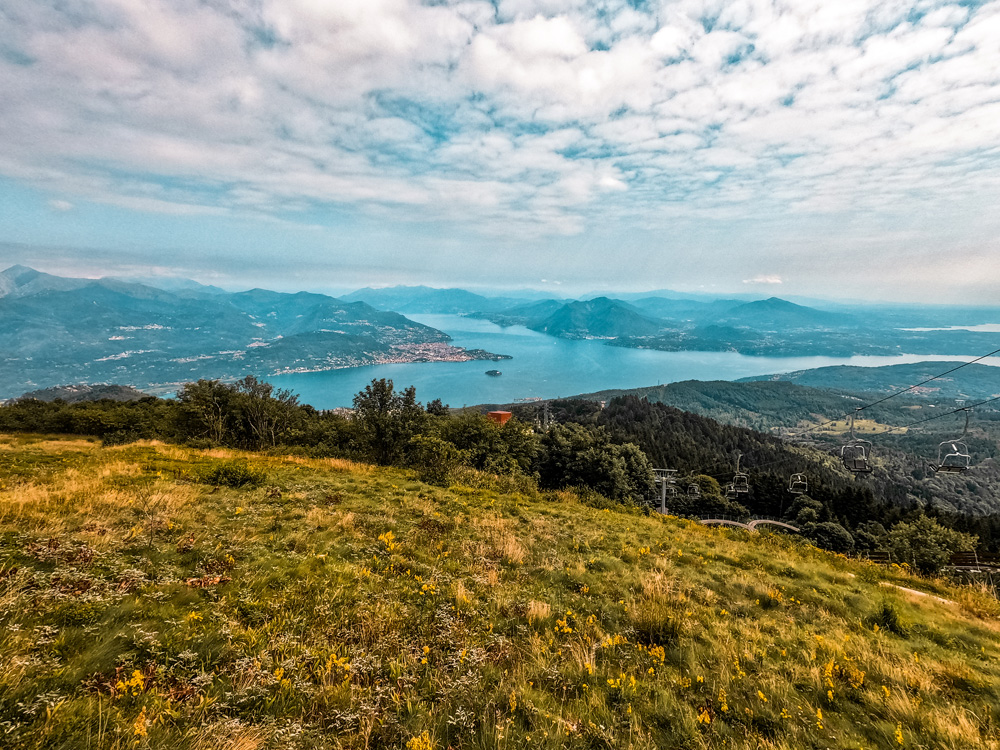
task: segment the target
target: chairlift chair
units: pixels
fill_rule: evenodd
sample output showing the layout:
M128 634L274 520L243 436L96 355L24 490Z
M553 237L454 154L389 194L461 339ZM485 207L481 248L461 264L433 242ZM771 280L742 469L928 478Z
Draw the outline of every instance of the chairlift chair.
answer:
M790 478L788 490L791 494L800 495L808 493L808 484L805 475L800 473L795 473Z
M966 416L965 428L961 436L957 439L944 441L939 445L937 463L932 466L935 472L942 473L962 473L971 468L971 456L967 445L964 441L968 431L971 409L964 409Z
M851 417L850 435L852 439L841 447L841 460L846 469L856 474L863 473L869 473L873 470L871 462L872 452L872 442L855 437L854 431L856 411Z
M699 485L695 483L692 483L687 486L687 495L692 498L701 498L701 490Z
M735 488L734 483L728 483L725 488L725 497L729 500L734 500L738 499L738 494Z

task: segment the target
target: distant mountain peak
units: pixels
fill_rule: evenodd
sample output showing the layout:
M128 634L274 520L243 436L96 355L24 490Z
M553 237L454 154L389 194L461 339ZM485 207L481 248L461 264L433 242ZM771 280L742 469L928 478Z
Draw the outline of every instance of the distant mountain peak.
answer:
M19 285L36 278L46 275L32 268L18 264L9 267L0 273L1 276Z
M0 272L0 297L15 297L24 296L50 290L62 290L79 287L91 281L84 279L70 279L51 275L23 265L16 264Z

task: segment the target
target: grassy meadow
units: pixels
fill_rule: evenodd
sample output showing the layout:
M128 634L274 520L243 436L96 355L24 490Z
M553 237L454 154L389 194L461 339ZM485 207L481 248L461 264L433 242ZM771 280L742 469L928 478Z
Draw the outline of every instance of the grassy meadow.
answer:
M410 472L333 460L192 449L150 442L108 449L93 441L39 436L0 436L0 748L149 748L235 750L266 748L776 748L1000 748L1000 604L982 592L838 557L779 534L752 535L582 500L570 492L538 493L529 486L466 471L447 488L423 484ZM912 595L885 583L932 593Z

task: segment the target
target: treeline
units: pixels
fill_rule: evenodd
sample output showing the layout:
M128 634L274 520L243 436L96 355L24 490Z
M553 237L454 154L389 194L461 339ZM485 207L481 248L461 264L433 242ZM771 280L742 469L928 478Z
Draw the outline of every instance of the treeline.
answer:
M579 488L583 493L620 502L642 503L653 490L653 470L645 454L634 445L613 440L605 429L562 425L542 434L515 418L501 425L473 412L455 416L438 400L419 404L413 386L397 392L391 380L375 380L355 396L353 413L324 412L300 403L296 395L250 376L231 384L208 379L186 384L172 400L150 397L131 402L104 400L80 403L46 402L28 398L13 401L0 408L0 431L94 435L110 446L148 438L179 442L199 447L221 446L260 451L276 449L297 451L312 456L332 456L417 469L429 481L444 482L461 467L520 481L520 486L544 489Z
M96 435L109 445L152 439L263 451L277 449L315 456L333 456L413 468L429 482L472 481L469 471L506 480L506 485L527 492L574 487L593 503L624 502L648 509L658 503L653 467L678 469L678 493L669 499L669 512L682 515L764 516L787 519L822 547L846 553L891 552L899 559L934 569L949 552L971 548L977 535L984 549L996 551L1000 536L1000 518L947 515L924 510L900 483L898 473L881 471L863 482L845 474L830 457L811 449L790 445L774 437L631 396L614 397L604 408L592 401L555 401L548 406L554 423L544 429L529 410L501 425L472 410L454 414L438 400L422 406L413 387L397 390L391 380L374 380L355 396L352 413L322 412L300 402L295 394L249 376L232 384L207 379L185 385L174 399L145 398L137 401L47 402L24 398L0 407L0 431ZM752 490L733 499L722 489L733 473L733 456L740 451ZM801 472L808 478L808 495L789 494L789 476ZM698 496L687 494L691 484L698 485ZM936 549L929 557L919 550Z

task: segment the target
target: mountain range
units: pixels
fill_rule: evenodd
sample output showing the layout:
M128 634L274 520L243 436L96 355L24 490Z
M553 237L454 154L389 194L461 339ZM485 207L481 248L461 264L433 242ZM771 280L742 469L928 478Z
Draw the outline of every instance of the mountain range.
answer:
M259 289L235 293L189 284L171 291L117 279L78 279L58 277L15 265L0 274L0 396L9 397L30 389L68 383L124 382L135 386L168 389L174 384L200 378L234 378L246 374L267 375L298 371L314 371L388 362L458 361L498 358L487 352L451 347L449 335L393 312L376 310L369 305L311 293L288 294Z
M995 349L999 336L989 330L974 330L977 324L998 322L1000 310L993 308L915 306L851 305L831 302L810 306L775 297L747 301L745 294L719 298L702 295L681 295L667 290L611 296L588 295L576 300L555 297L526 299L524 293L488 296L455 289L403 286L378 289L363 289L345 297L404 312L460 315L489 321L504 327L521 326L553 336L570 339L605 339L613 346L670 351L729 351L758 356L833 356L921 354L961 355Z

